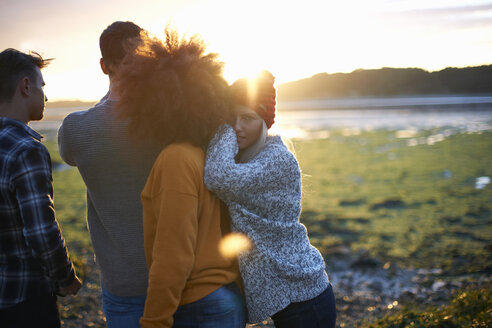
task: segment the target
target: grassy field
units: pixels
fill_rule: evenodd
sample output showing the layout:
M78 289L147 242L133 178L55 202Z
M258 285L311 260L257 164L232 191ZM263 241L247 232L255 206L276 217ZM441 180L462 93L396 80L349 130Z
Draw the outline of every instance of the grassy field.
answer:
M399 138L396 131L379 130L348 136L341 131L332 133L328 139L295 141L294 146L304 175L303 180L304 191L302 221L308 228L311 241L328 258L339 251L341 247L352 252L365 252L382 263L391 262L405 268L439 268L444 276L470 274L490 276L492 265L492 183L477 189L477 177L492 177L492 132L451 134L445 137L435 137L436 131L422 131L409 138ZM64 236L82 274L87 270L86 254L91 253L91 245L85 222L85 187L76 169L69 169L63 167L54 171L55 207ZM55 142L47 141L55 166L61 163ZM382 322L374 327L393 327L388 321ZM492 315L489 311L483 314L492 320ZM394 323L394 328L407 326ZM401 313L415 313L408 309ZM484 293L491 294L489 287ZM449 305L455 304L450 298Z
M82 251L88 250L92 251L90 239L88 233L85 219L86 215L86 203L85 194L86 190L82 179L76 168L70 167L63 162L58 152L57 142L51 141L44 142L50 152L51 157L53 164L54 198L56 214L58 220L68 244Z
M304 176L304 192L302 220L308 227L312 241L326 254L339 245L349 246L353 250L365 249L379 259L394 261L405 267L440 268L450 274L492 271L492 186L488 185L481 189L476 189L476 178L483 176L492 177L492 133L452 135L439 142L409 146L411 139L397 138L395 131L377 131L354 136L333 135L330 139L298 142L295 147ZM423 131L412 140L428 140L433 131Z

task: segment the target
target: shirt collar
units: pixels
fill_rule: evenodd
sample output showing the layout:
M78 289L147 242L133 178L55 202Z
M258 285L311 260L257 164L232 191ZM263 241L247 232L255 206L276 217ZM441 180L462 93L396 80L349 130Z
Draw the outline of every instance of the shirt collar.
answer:
M41 135L26 124L24 122L6 117L0 117L0 127L9 126L7 125L12 125L19 128L24 130L27 133L36 139L40 141L43 137Z

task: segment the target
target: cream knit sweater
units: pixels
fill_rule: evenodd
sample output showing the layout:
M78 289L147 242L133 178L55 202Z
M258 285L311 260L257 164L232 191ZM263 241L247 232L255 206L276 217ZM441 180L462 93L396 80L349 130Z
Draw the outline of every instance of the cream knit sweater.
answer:
M298 221L301 210L301 178L299 166L295 157L286 147L279 136L269 136L262 151L248 163L236 164L234 159L238 151L235 133L231 127L226 125L212 140L208 149L204 175L204 181L207 187L227 204L230 212L232 230L246 234L252 240L253 249L240 255L239 260L240 271L244 282L246 300L250 322L259 322L283 309L292 302L300 302L314 298L327 288L329 283L323 258L319 251L310 244L305 226Z

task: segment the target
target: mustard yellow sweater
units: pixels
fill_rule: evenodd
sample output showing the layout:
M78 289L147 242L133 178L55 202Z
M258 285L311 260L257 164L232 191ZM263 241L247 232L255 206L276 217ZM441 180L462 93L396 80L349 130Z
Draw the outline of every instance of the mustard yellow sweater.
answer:
M143 211L144 245L147 264L149 271L149 284L144 314L140 321L141 327L172 327L174 314L178 306L197 301L223 286L236 280L238 276L237 264L222 257L217 248L223 232L221 227L229 226L229 222L221 222L221 201L203 185L203 174L205 155L203 150L188 143L180 143L167 146L159 155L152 169L141 195ZM222 220L229 220L228 215L222 214Z

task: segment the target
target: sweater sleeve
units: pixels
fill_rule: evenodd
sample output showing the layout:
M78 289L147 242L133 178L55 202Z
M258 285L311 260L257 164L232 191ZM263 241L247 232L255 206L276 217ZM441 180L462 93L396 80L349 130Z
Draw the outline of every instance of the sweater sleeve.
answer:
M217 133L212 140L208 148L204 174L204 182L207 188L215 193L222 199L226 201L231 199L240 202L244 195L248 193L285 188L292 184L300 183L300 172L298 164L293 154L289 152L285 146L281 145L275 145L267 146L253 161L246 163L236 163L234 159L238 151L235 131L229 125L225 125Z
M72 166L76 166L75 160L73 158L71 149L73 146L70 141L70 114L63 121L58 131L58 143L59 153L62 159L68 164Z
M140 321L142 327L173 327L173 315L180 303L181 296L193 267L195 259L195 252L198 224L198 200L197 169L178 151L172 150L169 151L164 150L158 158L150 175L147 185L142 193L142 199L144 206L144 238L146 258L149 269L149 285L144 314Z

